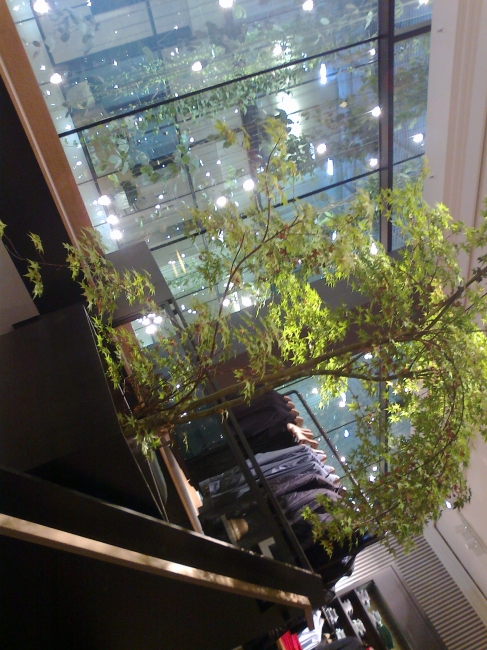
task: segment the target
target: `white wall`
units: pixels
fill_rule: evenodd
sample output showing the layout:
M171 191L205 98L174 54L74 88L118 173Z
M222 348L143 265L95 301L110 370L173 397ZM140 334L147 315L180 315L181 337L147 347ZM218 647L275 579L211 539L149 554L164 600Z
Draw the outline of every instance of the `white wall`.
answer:
M431 173L425 184L425 198L431 205L441 201L449 207L454 217L473 225L477 223L480 210L487 192L487 144L486 140L487 106L487 0L435 0L433 15L428 102L426 153ZM473 492L472 501L461 513L446 510L436 526L430 526L425 536L482 619L487 625L487 519L485 506L487 491L487 444L479 439L474 446L468 480ZM475 263L475 254L472 259L462 259L462 265L466 273Z

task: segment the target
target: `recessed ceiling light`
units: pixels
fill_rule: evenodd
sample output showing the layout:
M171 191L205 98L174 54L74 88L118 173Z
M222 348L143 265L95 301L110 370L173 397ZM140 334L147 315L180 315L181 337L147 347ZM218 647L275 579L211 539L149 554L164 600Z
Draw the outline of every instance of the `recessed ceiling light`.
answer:
M416 143L422 143L424 139L424 135L421 133L417 133L419 134L415 134L412 139Z
M58 73L54 73L50 78L50 82L54 84L58 84L62 83L63 79L63 77Z
M44 0L36 0L33 5L33 10L40 14L45 14L49 12L50 8L48 3Z
M223 207L227 204L228 200L225 196L220 196L216 201L216 205L219 207Z
M249 192L253 190L255 186L255 181L254 183L253 179L247 179L243 184L243 188L245 191L249 191Z
M202 70L203 67L201 62L199 61L195 61L191 67L191 68L194 72L198 72Z
M324 143L320 143L316 148L317 153L319 154L323 154L326 152L327 148L326 144Z

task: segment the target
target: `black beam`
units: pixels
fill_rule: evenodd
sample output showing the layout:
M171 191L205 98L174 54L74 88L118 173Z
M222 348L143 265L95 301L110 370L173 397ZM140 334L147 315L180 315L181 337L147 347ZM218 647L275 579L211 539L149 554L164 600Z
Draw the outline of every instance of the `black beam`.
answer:
M324 595L321 578L317 575L238 548L133 511L98 500L19 472L0 467L0 509L1 513L141 553L242 580L251 583L307 596L314 608L323 605Z
M381 110L379 121L379 158L380 162L379 181L381 190L392 188L393 184L393 122L394 100L394 32L395 4L394 0L379 0L379 13L378 68L378 97ZM390 251L391 237L391 225L385 218L381 216L380 231L380 239L386 250Z

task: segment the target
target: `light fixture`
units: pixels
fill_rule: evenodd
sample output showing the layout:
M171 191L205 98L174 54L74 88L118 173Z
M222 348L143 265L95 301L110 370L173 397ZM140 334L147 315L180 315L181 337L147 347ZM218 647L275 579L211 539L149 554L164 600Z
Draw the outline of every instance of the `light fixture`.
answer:
M194 62L192 66L191 67L192 71L197 72L201 71L203 67L201 62L199 60L195 62Z
M379 471L378 470L378 465L377 467L376 465L372 467L372 471L375 472Z
M375 242L372 242L371 246L370 247L370 254L373 255L377 255L378 251L378 250L377 246Z
M314 387L316 388L313 388L311 392L313 393L311 394L317 395L319 391L318 392L318 388Z
M36 13L41 14L45 14L49 12L50 8L46 0L36 0L33 5L33 8Z
M333 160L329 158L327 161L327 173L329 176L333 176L334 172L334 165Z
M377 167L379 162L377 158L374 157L369 160L370 167Z
M327 148L326 144L324 143L320 143L316 148L316 152L319 154L323 154L326 152Z
M327 67L325 63L322 63L320 66L320 83L323 84L323 85L327 83Z
M302 8L305 11L312 11L314 7L314 3L313 0L307 0L303 3Z
M225 207L226 203L227 205L228 199L224 196L220 196L216 201L216 205L219 207Z
M243 189L246 191L250 192L254 189L255 185L255 183L253 179L247 179L243 184Z
M153 323L152 323L146 327L145 332L150 335L155 334L158 328L156 327L158 326Z
M345 428L344 433L344 437L347 437L345 438L349 437L350 434L347 428L346 430Z
M159 315L154 317L153 322L158 325L159 324L161 324L163 320L162 316Z
M379 117L381 114L381 109L378 105L371 110L371 112L372 116L377 117Z
M151 324L151 319L146 316L141 319L141 324L145 326L147 326Z
M118 216L114 215L109 215L107 218L107 222L111 225L116 225L119 221L119 220Z
M417 133L419 134L415 134L412 138L415 143L422 143L424 139L424 135L421 133Z
M372 57L374 57L376 54L376 50L375 48L371 48L369 51L369 55Z
M105 195L101 195L98 200L98 204L103 206L107 206L111 204L111 200L109 196Z
M234 0L219 0L219 6L224 9L227 9L232 8L233 4L234 4Z
M282 54L283 50L282 46L278 43L276 43L273 48L272 52L274 56L279 56Z
M227 307L229 306L231 302L230 299L226 298L222 301L222 305L225 307Z
M117 229L115 229L110 232L110 236L113 240L117 241L122 239L123 235L121 230Z
M346 462L346 458L345 456L341 456L340 459L342 463L345 463Z
M63 79L63 77L58 73L54 73L50 78L50 82L54 84L58 84L62 83Z
M159 194L161 195L158 195L158 199L162 200L164 198L163 194Z
M369 481L371 482L375 482L375 481L377 477L375 475L371 474L369 477Z

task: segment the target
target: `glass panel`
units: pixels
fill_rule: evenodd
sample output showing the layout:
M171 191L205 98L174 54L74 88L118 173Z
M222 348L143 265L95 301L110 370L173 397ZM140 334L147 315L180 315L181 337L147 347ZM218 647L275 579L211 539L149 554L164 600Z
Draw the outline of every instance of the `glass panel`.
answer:
M417 24L432 19L433 0L395 0L395 30L409 28L413 28Z
M300 61L309 57L373 37L377 30L377 0L363 0L357 4L336 0L324 3L311 0L270 0L263 2L256 0L208 0L204 2L181 0L176 3L165 0L138 2L131 0L90 0L80 3L69 0L58 0L55 4L42 0L33 3L34 12L25 1L17 5L17 0L7 0L59 132L68 130L63 120L66 113L76 126L87 125L103 117L121 115L128 111L262 71L293 61Z
M393 170L393 181L394 187L400 188L410 182L412 182L418 178L423 169L424 156L423 154L416 157L394 165ZM392 227L391 250L396 250L404 246L404 240L397 227L393 225Z
M424 35L397 43L395 47L394 106L394 163L400 162L424 152L428 79L429 53L430 33Z

